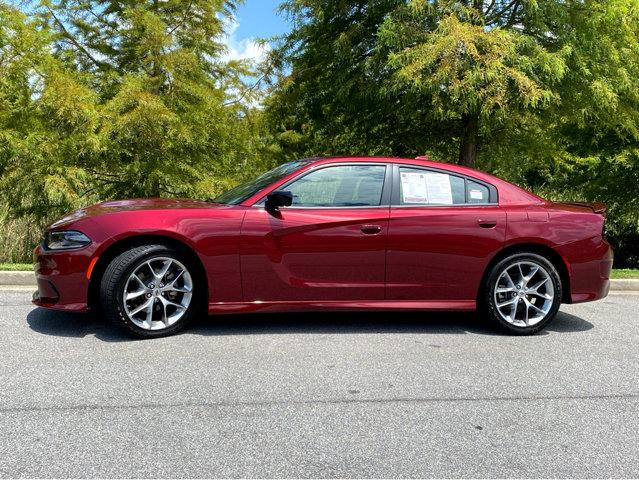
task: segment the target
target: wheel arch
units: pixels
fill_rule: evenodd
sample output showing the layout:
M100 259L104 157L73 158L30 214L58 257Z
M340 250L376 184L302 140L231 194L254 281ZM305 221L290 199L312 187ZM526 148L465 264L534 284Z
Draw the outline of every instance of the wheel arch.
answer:
M562 291L562 303L572 303L570 291L570 278L568 266L560 254L550 246L541 243L529 242L510 244L496 253L485 268L477 295L477 301L479 302L482 296L482 291L485 285L486 280L493 266L503 259L511 255L518 253L531 253L539 255L545 258L553 264L560 276Z
M171 236L159 234L140 234L125 237L117 240L108 246L100 255L92 270L88 287L88 304L90 308L96 307L99 303L99 291L102 278L110 262L117 256L125 251L138 246L159 244L164 245L181 253L189 258L196 271L195 274L200 282L204 285L203 292L203 300L208 302L208 278L203 263L193 247L184 241Z

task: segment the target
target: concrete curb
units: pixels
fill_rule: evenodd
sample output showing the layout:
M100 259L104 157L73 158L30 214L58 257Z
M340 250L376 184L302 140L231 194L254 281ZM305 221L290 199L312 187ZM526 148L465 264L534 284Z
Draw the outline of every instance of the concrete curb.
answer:
M639 279L611 279L611 285L610 292L639 292Z
M17 271L0 271L0 287L15 286L31 286L36 287L36 280L33 272ZM613 279L611 282L610 292L639 292L639 279Z
M34 272L30 271L0 271L0 286L36 286L36 280Z

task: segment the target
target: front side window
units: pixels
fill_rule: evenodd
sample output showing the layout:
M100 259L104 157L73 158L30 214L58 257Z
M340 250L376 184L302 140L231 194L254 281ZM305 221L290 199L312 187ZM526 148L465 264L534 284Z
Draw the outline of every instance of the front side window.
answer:
M400 205L453 205L465 203L465 182L464 178L443 173L420 169L400 167Z
M318 169L298 179L280 189L292 192L293 198L292 206L303 207L351 207L380 206L386 170L386 165L342 165Z

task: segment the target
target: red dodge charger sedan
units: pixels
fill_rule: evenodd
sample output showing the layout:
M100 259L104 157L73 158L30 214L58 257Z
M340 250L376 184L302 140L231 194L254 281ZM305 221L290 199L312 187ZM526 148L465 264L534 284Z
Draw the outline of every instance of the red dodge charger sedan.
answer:
M513 334L532 334L542 329L556 314L562 302L575 303L601 299L607 295L613 254L604 237L604 206L550 202L491 175L468 168L418 159L344 158L303 159L280 166L209 201L162 199L111 201L78 210L48 227L36 251L38 291L33 295L36 306L71 311L98 310L129 333L141 337L158 337L178 332L203 308L210 314L246 312L364 309L480 310L502 328Z

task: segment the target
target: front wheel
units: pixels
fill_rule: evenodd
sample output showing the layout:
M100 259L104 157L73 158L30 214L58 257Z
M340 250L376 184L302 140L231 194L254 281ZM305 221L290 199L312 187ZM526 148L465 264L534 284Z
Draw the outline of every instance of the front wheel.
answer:
M483 289L483 304L489 317L503 329L509 333L519 335L529 335L540 331L554 319L561 304L562 292L562 287L559 275L552 263L542 256L530 253L518 253L503 259L492 268Z
M100 289L100 296L103 312L107 318L130 334L142 338L153 338L173 334L185 327L193 315L198 291L193 270L188 259L178 252L163 245L145 245L130 249L117 256L108 266L102 278Z

